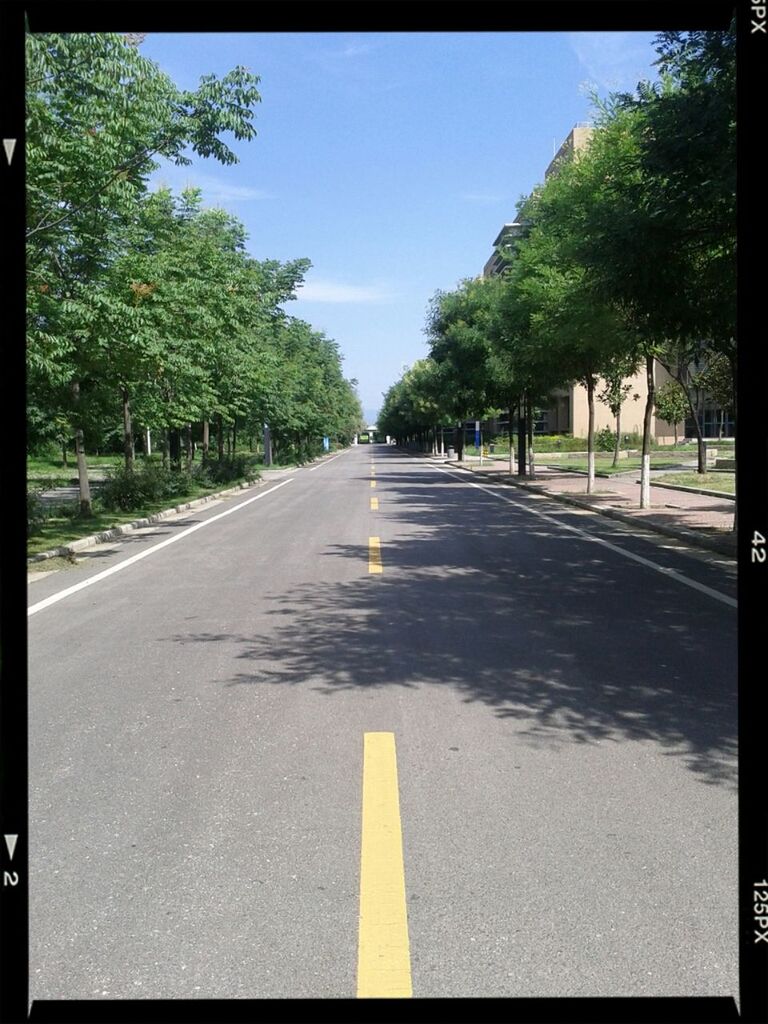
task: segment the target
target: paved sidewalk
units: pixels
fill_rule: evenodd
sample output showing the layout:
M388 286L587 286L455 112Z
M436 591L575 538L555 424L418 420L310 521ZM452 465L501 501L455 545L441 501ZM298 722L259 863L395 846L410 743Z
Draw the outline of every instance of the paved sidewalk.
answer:
M639 471L609 478L595 477L595 491L590 495L586 494L587 479L585 474L561 470L542 465L536 467L534 480L509 475L506 461L484 459L482 467L476 458L462 463L451 461L450 466L481 476L548 494L559 500L590 508L604 515L630 523L636 522L661 533L680 538L698 546L736 557L736 534L733 528L736 502L727 496L717 497L669 487L656 487L651 480L649 509L640 509Z

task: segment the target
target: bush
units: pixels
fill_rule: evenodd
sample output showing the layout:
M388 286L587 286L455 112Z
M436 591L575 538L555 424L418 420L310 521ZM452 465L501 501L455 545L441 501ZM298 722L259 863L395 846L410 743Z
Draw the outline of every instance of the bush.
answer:
M148 498L148 487L147 474L141 470L130 470L125 467L120 467L109 471L100 489L100 500L106 510L113 510L130 511L141 507Z
M41 490L27 490L27 536L30 537L40 532L47 519L47 514L46 509L40 498Z
M611 452L615 450L616 438L615 431L608 427L606 427L595 434L595 451Z
M198 467L193 471L194 479L203 486L208 486L228 483L235 480L245 479L250 483L254 482L260 478L260 473L256 466L256 460L255 456L238 455L233 458L220 461L210 461Z

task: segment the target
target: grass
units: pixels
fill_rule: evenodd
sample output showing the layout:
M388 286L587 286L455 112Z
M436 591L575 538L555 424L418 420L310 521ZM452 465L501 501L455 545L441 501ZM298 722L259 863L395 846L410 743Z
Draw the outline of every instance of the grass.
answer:
M66 505L51 509L47 520L36 534L28 538L27 553L31 556L63 546L75 540L138 520L206 495L237 486L241 479L206 486L195 485L187 494L146 503L142 508L127 512L100 510L96 498L96 511L92 516L84 518L67 513ZM61 459L42 457L28 457L28 481L43 489L66 485L71 478L77 476L76 464L63 472L63 464ZM87 460L89 468L115 466L122 466L122 456L89 456ZM258 468L261 473L279 469L296 468L297 462L286 462ZM50 566L51 560L33 564ZM249 450L238 454L251 456ZM71 507L73 513L76 503L72 503Z
M73 556L68 557L64 556L55 556L48 559L29 563L27 569L27 573L35 573L57 571L71 568L77 564L78 560Z
M612 453L595 453L595 472L601 474L612 475L639 470L641 466L641 458L637 456L622 458L614 468L612 464L613 457ZM535 462L543 464L551 464L567 470L573 470L587 472L587 458L548 458L546 454L535 455ZM656 469L671 468L679 465L680 457L673 457L660 453L651 453L651 466Z
M27 539L27 554L30 556L65 545L75 540L128 523L188 502L202 496L237 486L238 481L218 483L208 487L196 486L186 495L149 502L140 509L127 512L97 510L91 517L75 517L52 514L36 534Z
M719 491L730 494L735 494L735 473L720 471L715 473L704 474L690 473L668 474L664 476L661 482L687 487Z

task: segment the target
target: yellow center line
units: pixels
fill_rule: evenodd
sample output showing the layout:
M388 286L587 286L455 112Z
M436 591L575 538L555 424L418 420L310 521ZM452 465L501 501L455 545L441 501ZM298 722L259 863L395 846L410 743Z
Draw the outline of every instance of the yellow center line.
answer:
M369 537L369 573L382 573L382 567L380 541L379 537Z
M370 482L371 489L376 487L376 480L374 479L373 478Z
M378 511L379 507L379 499L376 497L370 497L370 509L373 511Z
M386 732L364 733L363 794L357 992L357 998L407 998L412 996L409 944L396 754L394 734Z

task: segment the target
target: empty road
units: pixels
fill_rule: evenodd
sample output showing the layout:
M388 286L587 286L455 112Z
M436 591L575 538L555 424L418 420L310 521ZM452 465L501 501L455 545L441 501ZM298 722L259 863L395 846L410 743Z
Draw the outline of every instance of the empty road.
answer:
M269 483L143 531L29 587L31 998L340 998L358 995L469 996L729 996L737 993L736 642L735 584L715 557L695 557L674 543L503 485L476 484L468 475L382 445L355 447L323 463L269 476Z

